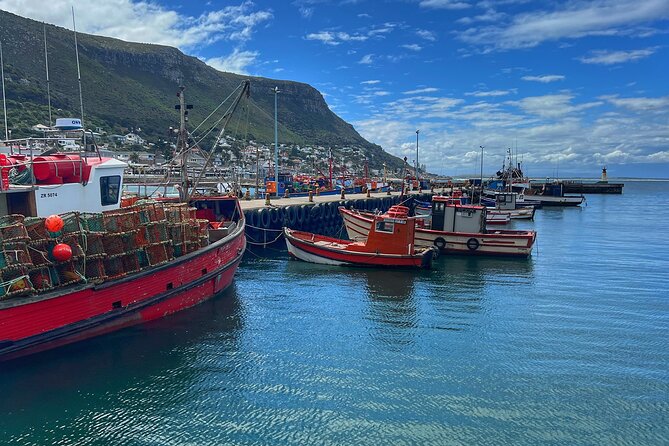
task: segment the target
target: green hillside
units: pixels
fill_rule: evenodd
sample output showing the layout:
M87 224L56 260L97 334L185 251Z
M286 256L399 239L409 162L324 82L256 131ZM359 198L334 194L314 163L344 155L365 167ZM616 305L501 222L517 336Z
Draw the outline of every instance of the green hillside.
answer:
M279 139L281 143L332 146L357 146L363 149L372 167L379 167L385 162L391 167L401 167L402 161L362 138L353 128L330 110L319 92L308 84L237 75L218 71L172 47L124 42L116 39L78 33L79 52L84 102L84 120L87 128L99 127L110 133L120 133L139 128L144 139L155 140L165 135L168 127L178 125L178 115L173 106L177 103L176 93L180 84L186 85L187 102L195 106L190 115L191 125L196 125L245 79L251 79L251 98L246 110L228 128L237 130L240 137L266 143L273 141L274 86L279 87ZM48 115L44 49L44 24L0 10L0 40L3 44L7 95L8 121L13 137L28 136L30 127L38 123L48 124ZM78 117L80 113L76 63L73 33L66 29L46 24L51 97L54 117Z

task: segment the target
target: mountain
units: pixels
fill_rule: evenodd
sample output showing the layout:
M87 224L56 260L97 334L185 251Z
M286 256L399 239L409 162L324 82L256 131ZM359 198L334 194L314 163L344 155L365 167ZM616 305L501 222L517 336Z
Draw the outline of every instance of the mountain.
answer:
M391 168L402 167L402 161L361 137L354 128L331 111L318 91L308 84L220 72L194 57L188 56L175 48L159 45L133 43L95 35L77 34L84 105L84 121L87 128L99 127L110 133L120 133L139 128L144 139L153 140L165 137L168 127L178 125L178 115L173 106L178 102L176 94L180 85L186 85L187 103L195 105L189 116L191 127L200 122L245 79L251 80L251 97L243 115L227 127L237 130L241 138L266 143L273 142L274 87L279 87L279 142L288 144L359 147L369 160L370 167L379 168L385 162ZM28 135L32 126L38 123L48 123L47 90L44 47L44 32L46 28L51 99L54 117L79 117L80 113L74 38L72 31L28 19L0 10L0 40L3 45L8 115L8 125L15 137Z

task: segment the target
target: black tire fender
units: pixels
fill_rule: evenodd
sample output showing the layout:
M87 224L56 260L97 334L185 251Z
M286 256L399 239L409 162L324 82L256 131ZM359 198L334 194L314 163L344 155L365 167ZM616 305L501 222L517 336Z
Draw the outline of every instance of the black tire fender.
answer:
M446 242L444 238L440 237L439 237L434 240L434 245L440 250L441 250L445 249L446 245Z
M478 249L480 245L480 242L475 238L470 238L466 243L468 249L472 251L474 251Z

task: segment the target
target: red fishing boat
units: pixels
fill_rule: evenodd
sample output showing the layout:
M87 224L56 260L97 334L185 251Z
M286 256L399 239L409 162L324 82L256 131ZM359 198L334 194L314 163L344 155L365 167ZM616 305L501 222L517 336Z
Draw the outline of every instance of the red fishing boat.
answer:
M51 141L46 139L6 141L12 153L0 156L2 183L0 194L0 237L0 360L11 359L163 317L195 305L226 289L231 283L246 248L245 220L237 198L228 196L190 198L178 203L140 201L126 208L120 206L125 163L112 159L89 155L85 152L62 154L50 149L45 156L34 156L34 147L38 146L42 152ZM23 184L14 184L9 179L24 178Z
M526 257L530 255L536 238L536 231L506 230L487 230L486 225L486 208L481 206L454 204L449 197L434 196L432 202L432 216L424 225L416 228L414 241L416 248L436 246L441 252L475 255L492 255ZM339 209L350 240L364 241L370 232L375 216L372 214L340 207Z
M289 254L295 258L312 263L343 266L407 267L415 267L430 268L437 251L430 247L417 249L414 245L414 235L416 224L416 218L408 217L408 208L401 206L392 206L387 213L373 218L368 236L364 242L335 239L330 237L284 228L284 233Z

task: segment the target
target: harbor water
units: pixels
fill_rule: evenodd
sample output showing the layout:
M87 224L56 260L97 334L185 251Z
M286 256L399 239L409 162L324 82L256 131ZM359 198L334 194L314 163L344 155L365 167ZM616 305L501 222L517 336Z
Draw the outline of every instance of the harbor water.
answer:
M441 256L431 271L397 271L327 267L289 260L285 251L258 248L247 255L230 289L202 305L167 318L13 362L0 364L0 444L7 445L426 445L494 444L647 445L669 444L669 239L666 233L669 216L669 182L626 182L624 195L588 195L587 204L579 208L545 208L537 212L535 222L514 222L514 227L538 230L537 248L529 260Z

